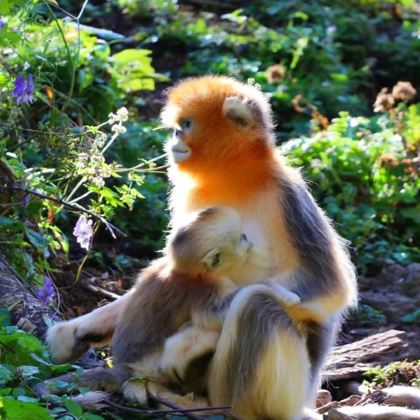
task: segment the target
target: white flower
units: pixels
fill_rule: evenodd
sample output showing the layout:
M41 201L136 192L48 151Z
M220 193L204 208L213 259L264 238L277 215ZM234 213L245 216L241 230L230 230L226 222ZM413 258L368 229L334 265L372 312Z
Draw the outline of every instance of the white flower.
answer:
M111 127L111 129L112 131L118 134L123 134L127 131L125 127L120 124L116 124Z
M93 176L91 180L92 184L93 184L98 187L101 188L105 186L105 182L101 176Z
M99 132L95 135L94 140L92 146L92 148L102 148L107 140L108 137L106 133L102 132Z
M110 114L109 112L108 119L109 117L108 122L109 124L113 124L119 121L119 119L117 115L111 112Z
M128 119L128 111L126 107L121 107L117 112L117 116L118 116L120 121L123 122L127 121Z
M73 231L73 235L76 237L77 241L80 245L80 246L88 251L90 247L91 239L93 235L93 230L92 226L93 222L91 219L87 219L85 215L81 215L78 220Z

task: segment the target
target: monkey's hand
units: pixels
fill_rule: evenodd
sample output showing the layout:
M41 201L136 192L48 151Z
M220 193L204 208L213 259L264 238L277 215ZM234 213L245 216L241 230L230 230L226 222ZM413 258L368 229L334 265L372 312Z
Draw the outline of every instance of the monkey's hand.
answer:
M131 295L130 291L118 299L89 313L73 319L69 321L59 322L48 329L46 338L46 342L50 350L53 360L57 362L64 362L77 360L86 351L91 347L101 347L109 343L117 324L119 317L125 306L125 303Z
M280 302L286 307L288 307L296 305L300 303L301 299L298 295L293 292L292 292L283 286L277 283L271 283L272 288L274 289Z
M99 329L91 329L96 326L89 324L87 317L93 313L67 321L57 323L48 329L46 337L46 342L49 348L52 359L57 362L63 362L74 361L81 357L90 347L100 347L105 345L109 342L110 336L109 331L106 330L106 324L101 325Z
M195 360L210 353L214 353L220 334L219 330L207 330L194 326L190 326L176 333L165 341L163 353L161 358L160 367L161 373L172 382L177 383L182 383L186 376L189 365Z
M89 349L89 343L80 336L78 317L77 319L57 323L48 329L46 338L46 342L49 348L52 359L57 362L65 362L77 360L80 357Z

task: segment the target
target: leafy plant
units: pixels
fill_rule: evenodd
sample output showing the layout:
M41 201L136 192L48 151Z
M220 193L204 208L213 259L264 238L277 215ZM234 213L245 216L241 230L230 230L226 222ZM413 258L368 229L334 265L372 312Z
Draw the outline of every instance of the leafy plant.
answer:
M368 370L364 375L367 382L378 387L387 387L392 385L403 384L418 386L418 379L420 371L420 360L408 362L408 361L395 362L383 367L375 367Z
M419 105L406 106L402 105L398 108L399 120L395 121L392 114L384 114L373 118L351 117L346 113L341 113L325 131L321 131L310 137L302 137L285 143L280 149L287 154L294 165L303 167L304 174L311 183L313 191L319 202L333 220L341 234L351 242L357 264L361 273L377 269L376 264L382 265L383 261L389 264L395 263L406 264L415 260L418 256L419 251L415 244L415 238L419 235L418 212L418 194L420 185L417 173L412 170L412 149L407 145L419 142L408 134L412 127L407 114L420 114ZM407 125L400 125L401 121L406 121Z
M92 237L102 223L114 238L118 230L109 222L120 206L131 210L136 200L144 197L140 190L145 184L144 173L152 170L153 165L139 159L142 150L130 167L122 167L117 155L113 161L107 157L117 137L126 132L126 125L129 115L127 108L119 106L126 93L153 88L157 77L151 64L150 51L131 48L112 52L110 43L99 37L94 28L80 28L80 21L84 7L76 17L68 13L65 20L58 17L48 2L33 0L23 3L19 0L7 0L1 5L0 68L0 91L3 99L0 108L0 186L3 199L0 217L0 237L3 245L14 245L5 248L5 252L22 278L39 288L54 270L50 260L69 251L69 223L74 225L72 213L85 218L74 231L78 241L87 250L91 249ZM97 118L106 121L99 124Z
M58 395L53 392L45 399L34 391L35 386L45 380L67 372L81 369L70 364L56 365L51 362L47 349L38 339L9 324L7 311L1 309L0 332L0 417L15 420L29 418L40 420L55 418L59 418L91 420L100 420L104 418L84 411L81 406L70 399L74 387L65 383L61 384L57 382L56 387L59 391Z

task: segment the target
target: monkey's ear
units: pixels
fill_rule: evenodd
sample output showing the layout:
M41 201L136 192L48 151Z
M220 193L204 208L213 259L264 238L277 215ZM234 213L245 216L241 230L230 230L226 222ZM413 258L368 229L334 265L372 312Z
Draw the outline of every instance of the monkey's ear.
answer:
M217 247L211 250L203 257L202 261L205 266L209 271L213 271L217 269L222 263L222 258L221 249Z
M236 125L242 128L249 128L253 124L255 119L254 112L254 104L248 99L243 98L238 96L231 96L226 98L223 104L223 111L224 115Z

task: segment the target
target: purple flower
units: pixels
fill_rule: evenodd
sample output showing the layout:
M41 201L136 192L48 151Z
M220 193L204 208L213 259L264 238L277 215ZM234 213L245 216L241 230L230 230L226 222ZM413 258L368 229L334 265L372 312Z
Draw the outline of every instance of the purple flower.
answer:
M0 21L0 30L4 28L5 26L4 22L2 22L1 18Z
M73 235L76 237L77 241L80 245L80 246L88 251L90 247L91 239L93 235L92 220L88 219L83 214L79 218L73 231Z
M47 305L55 298L56 294L52 279L47 275L44 278L44 282L43 287L35 289L35 293L39 300L45 304L46 305Z
M21 74L16 77L14 91L13 89L12 95L17 99L17 104L28 103L32 103L33 101L34 85L33 78L30 73L26 81Z

